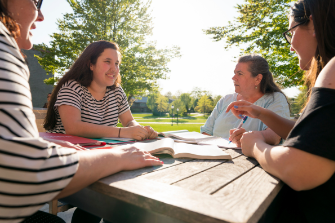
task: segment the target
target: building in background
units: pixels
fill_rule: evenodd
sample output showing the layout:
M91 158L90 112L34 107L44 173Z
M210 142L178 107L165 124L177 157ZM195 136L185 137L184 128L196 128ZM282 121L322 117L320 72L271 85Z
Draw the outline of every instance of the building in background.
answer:
M31 90L32 96L33 107L36 108L42 108L43 106L46 102L48 93L52 93L53 87L54 86L45 84L43 81L48 78L52 76L49 75L47 76L45 71L38 62L37 58L34 57L35 54L40 56L40 52L36 50L32 49L33 50L23 50L23 53L28 57L26 58L30 72L30 77L29 82Z
M144 113L153 112L147 107L147 103L148 97L142 97L142 99L141 100L137 99L134 98L134 101L131 107L130 108L131 112L134 113Z

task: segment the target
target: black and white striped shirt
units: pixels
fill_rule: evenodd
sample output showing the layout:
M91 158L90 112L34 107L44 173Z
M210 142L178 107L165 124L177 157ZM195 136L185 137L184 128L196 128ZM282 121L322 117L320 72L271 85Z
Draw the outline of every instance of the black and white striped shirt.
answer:
M75 150L61 147L57 145L43 140L39 136L32 107L31 93L28 81L30 74L26 64L13 37L11 37L6 27L0 21L0 223L5 222L20 222L41 208L47 202L51 200L64 188L68 185L77 170L78 164L78 157Z
M118 117L122 114L130 109L127 99L127 97L121 87L117 87L113 90L109 88L107 88L105 95L102 100L96 100L89 91L88 89L72 79L64 84L58 93L56 102L54 106L55 111L57 116L57 122L54 128L48 132L57 133L61 133L65 134L65 130L58 112L58 107L62 105L70 105L80 110L81 114L81 121L94 124L101 125L112 126L116 126L118 121Z

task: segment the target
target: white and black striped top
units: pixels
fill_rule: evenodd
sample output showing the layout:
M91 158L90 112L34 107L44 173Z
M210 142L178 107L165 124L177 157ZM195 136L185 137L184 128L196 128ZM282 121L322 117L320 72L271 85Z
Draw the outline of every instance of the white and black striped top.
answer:
M119 115L120 115L129 110L130 108L128 104L127 97L121 87L116 87L113 91L111 88L107 88L105 95L102 100L96 100L89 91L88 89L72 79L64 84L61 88L58 93L56 102L54 106L55 111L57 116L57 122L54 128L48 132L57 133L61 133L65 134L65 130L58 112L58 107L62 105L70 105L75 107L80 110L81 114L81 121L98 125L115 126L117 125Z
M10 35L6 27L0 21L0 222L20 222L38 210L47 202L51 200L70 182L76 171L78 166L78 157L74 149L61 148L57 145L43 140L39 136L32 107L31 93L28 81L30 74L27 66L14 39Z

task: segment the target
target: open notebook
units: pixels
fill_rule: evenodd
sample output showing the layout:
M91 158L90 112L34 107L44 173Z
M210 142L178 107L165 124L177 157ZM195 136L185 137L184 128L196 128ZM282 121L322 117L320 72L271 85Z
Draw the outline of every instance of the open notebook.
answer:
M233 143L229 143L229 140L225 138L213 136L209 136L202 134L198 132L188 132L187 130L183 130L181 131L177 131L169 132L159 133L159 135L170 138L175 139L175 141L188 143L192 143L200 145L216 145L223 148L229 148L240 149L240 147L238 147Z
M183 157L185 158L204 159L231 159L230 155L216 146L214 145L196 145L184 143L178 143L173 141L175 140L168 138L163 138L165 139L158 140L154 142L150 142L146 143L140 142L134 143L133 146L151 153L152 154L169 154L175 158L179 158Z

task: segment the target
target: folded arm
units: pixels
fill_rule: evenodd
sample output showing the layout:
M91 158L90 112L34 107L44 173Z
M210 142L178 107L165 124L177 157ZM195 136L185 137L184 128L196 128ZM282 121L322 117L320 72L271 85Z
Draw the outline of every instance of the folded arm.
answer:
M293 189L299 191L312 189L328 181L335 172L335 162L326 158L308 153L292 147L275 146L267 145L261 137L257 137L255 133L244 133L242 140L242 149L244 154L256 158L264 170L281 179ZM247 145L253 145L250 149Z

